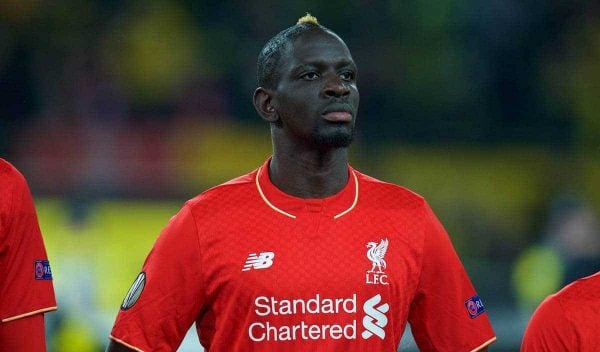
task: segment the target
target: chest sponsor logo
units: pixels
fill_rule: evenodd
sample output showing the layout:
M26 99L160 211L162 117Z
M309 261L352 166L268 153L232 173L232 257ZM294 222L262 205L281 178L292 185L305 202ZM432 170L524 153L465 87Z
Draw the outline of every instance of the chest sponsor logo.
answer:
M270 267L273 265L273 261L275 256L275 252L262 252L258 254L254 253L249 254L242 271L248 271L252 269L265 269Z
M371 298L364 303L363 308L366 315L363 317L363 325L365 329L362 334L363 339L368 339L373 336L376 336L382 339L385 339L385 331L383 328L387 325L388 321L386 314L389 310L389 306L387 303L379 304L382 300L380 295L378 294Z
M387 268L387 264L384 258L388 248L388 239L386 238L380 241L379 243L375 242L367 242L367 250L366 257L370 260L372 265L370 270L366 271L366 284L373 284L388 285L388 279L387 275L384 270Z
M388 322L386 314L390 308L387 303L381 303L382 297L378 294L366 300L362 306L364 312L358 313L358 301L356 293L349 297L333 298L326 298L317 293L314 297L307 299L281 299L271 296L258 296L254 302L254 312L257 316L257 321L248 324L248 337L255 342L305 340L338 340L342 339L355 340L361 337L366 340L374 336L384 339L386 334L384 329ZM358 314L363 315L362 323L364 330L357 336L357 319L351 319ZM323 318L317 319L310 318L311 321L327 321L327 324L306 322L312 314ZM277 323L282 322L288 323L295 320L296 323L289 325Z

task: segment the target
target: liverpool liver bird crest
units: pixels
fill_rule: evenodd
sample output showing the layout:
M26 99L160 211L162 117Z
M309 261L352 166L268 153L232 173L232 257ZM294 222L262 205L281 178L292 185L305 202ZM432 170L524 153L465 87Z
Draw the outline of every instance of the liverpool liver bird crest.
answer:
M377 273L383 273L382 267L385 269L387 265L384 259L387 250L388 244L388 238L384 239L378 244L375 242L370 242L366 245L368 246L367 255L368 259L372 261L372 269L368 271L370 273L375 271L376 266L378 270Z

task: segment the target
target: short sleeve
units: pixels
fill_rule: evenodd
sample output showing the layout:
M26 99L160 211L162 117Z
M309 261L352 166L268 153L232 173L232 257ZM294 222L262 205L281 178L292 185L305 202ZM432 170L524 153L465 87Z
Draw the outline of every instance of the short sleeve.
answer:
M550 296L541 303L532 316L525 331L521 348L521 352L540 352L563 351L580 351L577 338L577 333L573 326L566 317L563 309L556 296Z
M40 229L32 197L24 177L11 165L0 159L0 270L2 274L0 281L0 321L5 322L57 309L52 280L52 274Z
M418 287L409 312L409 320L414 338L421 351L476 351L486 346L495 340L495 336L482 303L475 290L443 227L426 203L424 209L424 231L423 258Z
M137 350L172 351L176 350L204 304L203 283L198 237L195 222L187 204L177 215L173 217L159 236L144 264L141 272L135 280L124 300L110 336L115 341Z

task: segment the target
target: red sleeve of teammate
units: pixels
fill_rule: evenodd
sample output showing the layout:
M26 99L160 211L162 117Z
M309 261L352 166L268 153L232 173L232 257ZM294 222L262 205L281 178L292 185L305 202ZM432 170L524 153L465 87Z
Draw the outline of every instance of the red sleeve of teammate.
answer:
M41 234L31 194L24 178L18 171L4 160L0 159L0 271L2 275L0 282L0 324L56 309L56 304L50 267Z
M117 342L136 350L176 350L204 304L203 283L198 238L195 222L188 206L184 206L180 212L172 218L158 238L146 260L141 273L135 281L122 304L110 337Z
M421 351L478 351L495 340L495 335L482 304L473 287L457 255L445 230L428 205L425 205L424 217L425 225L425 230L422 269L416 294L412 303L409 315L409 320L414 338Z
M521 349L522 352L540 352L563 351L579 351L577 335L573 325L566 318L562 307L557 298L551 296L544 300L534 313L526 329L523 339Z

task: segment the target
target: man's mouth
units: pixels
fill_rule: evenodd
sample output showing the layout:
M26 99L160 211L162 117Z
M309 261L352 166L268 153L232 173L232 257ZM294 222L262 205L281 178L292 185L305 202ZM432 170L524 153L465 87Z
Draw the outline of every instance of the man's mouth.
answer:
M332 112L325 113L322 115L324 119L332 122L350 122L352 119L352 114L348 112L344 111L330 111Z

